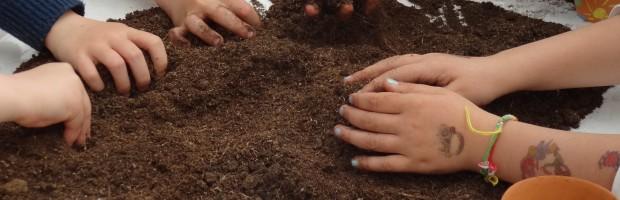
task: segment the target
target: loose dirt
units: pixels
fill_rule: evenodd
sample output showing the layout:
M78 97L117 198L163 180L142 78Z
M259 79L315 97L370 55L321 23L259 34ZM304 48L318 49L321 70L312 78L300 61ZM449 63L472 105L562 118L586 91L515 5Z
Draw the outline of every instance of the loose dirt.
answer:
M416 1L422 8L406 7L391 1L382 1L384 10L372 17L357 15L349 22L338 22L328 15L311 21L302 14L304 0L276 0L264 19L264 26L253 40L241 40L228 34L226 44L220 48L209 47L195 39L190 47L174 47L166 38L170 64L168 75L152 84L151 90L126 97L118 96L111 87L100 93L90 93L93 105L93 138L88 142L87 149L76 150L62 147L62 126L39 129L26 129L10 124L0 124L0 185L18 178L27 182L27 192L0 194L2 199L228 199L498 199L509 185L504 182L495 188L485 183L477 173L467 172L437 176L409 174L381 174L360 172L350 167L350 157L365 153L332 137L333 125L344 122L335 111L344 103L347 95L356 88L345 87L341 81L343 77L384 58L398 54L439 52L470 56L490 55L499 51L568 31L564 26L525 17L503 10L488 3L481 4L458 0L438 0ZM566 129L577 126L583 117L601 104L605 87L543 92L523 92L506 96L485 107L497 114L513 113L523 121L554 128ZM165 37L172 24L160 9L131 13L123 23ZM53 60L49 53L44 53L24 65L23 70ZM107 73L102 70L109 88L114 84Z

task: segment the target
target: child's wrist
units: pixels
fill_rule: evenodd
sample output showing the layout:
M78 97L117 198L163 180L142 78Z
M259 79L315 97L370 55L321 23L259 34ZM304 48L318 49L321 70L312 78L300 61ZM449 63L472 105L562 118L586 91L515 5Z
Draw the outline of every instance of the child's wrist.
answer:
M73 31L78 28L80 28L79 24L84 22L83 21L87 19L70 10L66 12L60 17L58 19L54 24L47 35L44 42L46 47L51 50L55 43L58 43L57 38L61 38L66 37L66 33L65 35L64 32L69 31Z
M527 90L529 89L530 79L533 78L528 76L525 72L526 72L519 63L514 63L509 58L509 54L505 52L502 52L486 57L487 63L490 63L487 65L495 68L493 69L488 69L494 71L494 75L496 78L497 85L498 83L502 89L502 95L518 91Z
M519 73L518 71L511 69L514 68L505 62L502 58L495 55L484 57L483 56L482 65L489 74L489 78L497 90L488 92L495 92L497 97L520 90L520 79L516 78L514 73Z
M466 155L466 170L477 172L480 170L478 165L482 160L484 154L487 148L490 137L478 135L472 132L465 126L465 130L466 139L468 140L467 144L469 145L468 151ZM484 111L476 113L472 113L472 123L475 128L483 130L494 130L498 121L500 117Z

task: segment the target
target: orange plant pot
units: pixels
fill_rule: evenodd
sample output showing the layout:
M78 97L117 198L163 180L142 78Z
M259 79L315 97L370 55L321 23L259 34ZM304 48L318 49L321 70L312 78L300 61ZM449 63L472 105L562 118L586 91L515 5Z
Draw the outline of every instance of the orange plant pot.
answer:
M584 180L572 177L562 176L540 176L538 177L530 178L516 183L507 190L501 200L550 200L554 199L563 200L585 200L589 199L604 200L611 200L616 199L610 191L597 184Z
M607 19L610 13L614 6L620 4L620 0L574 0L577 11L584 19L588 21L595 22Z

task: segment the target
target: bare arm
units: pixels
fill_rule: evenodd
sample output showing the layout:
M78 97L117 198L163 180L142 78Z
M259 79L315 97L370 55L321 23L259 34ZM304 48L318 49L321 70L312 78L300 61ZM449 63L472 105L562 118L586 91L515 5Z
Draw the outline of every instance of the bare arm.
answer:
M607 20L573 31L501 52L491 57L497 63L503 65L500 69L505 71L505 77L516 75L516 88L523 90L542 90L613 85L620 83L620 17L614 17Z
M441 54L428 54L422 55L412 54L392 57L378 62L345 78L345 82L352 83L368 80L373 80L360 91L364 92L382 91L382 85L388 77L402 82L431 84L447 88L460 94L477 104L486 104L498 97L519 90L542 90L613 85L620 83L620 17L614 17L578 30L573 31L511 49L486 57L464 57Z
M558 130L541 127L519 122L508 122L503 133L498 140L493 158L498 168L498 176L502 179L509 182L516 182L525 178L543 175L559 175L572 176L592 181L607 188L611 187L619 163L616 156L620 148L620 135L592 134L585 134ZM474 145L483 148L477 148L473 154L478 156L471 159L470 170L478 171L477 165L487 145L488 137L477 137ZM600 162L608 159L608 162Z
M337 125L334 130L335 135L344 141L364 149L385 153L385 156L363 155L353 158L352 165L359 169L382 172L405 172L439 174L465 170L479 172L478 163L481 162L490 137L476 134L468 130L464 110L465 106L471 110L471 117L474 127L481 130L494 130L499 117L483 110L461 96L444 88L418 84L412 84L388 79L383 86L387 92L377 93L355 93L350 96L349 105L342 106L339 112L353 126ZM557 175L572 176L592 181L610 189L619 161L620 135L606 135L584 134L545 128L515 121L505 123L503 132L498 138L492 158L496 165L499 178L509 182L515 182L529 177L545 175Z

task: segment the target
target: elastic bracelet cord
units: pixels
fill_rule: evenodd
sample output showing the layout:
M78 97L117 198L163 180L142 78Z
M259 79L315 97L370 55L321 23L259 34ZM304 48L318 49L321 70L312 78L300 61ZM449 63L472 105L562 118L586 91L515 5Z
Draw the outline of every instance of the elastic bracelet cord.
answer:
M480 172L484 177L485 181L490 183L494 186L498 185L499 179L496 175L497 168L493 161L493 155L497 139L502 132L504 124L511 120L519 120L514 116L509 114L501 117L497 122L496 127L494 131L481 131L475 128L472 123L471 114L468 107L465 107L465 111L467 126L470 131L476 134L483 136L490 136L490 139L488 143L488 146L482 158L482 161L477 165L481 168Z

